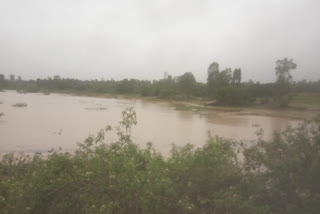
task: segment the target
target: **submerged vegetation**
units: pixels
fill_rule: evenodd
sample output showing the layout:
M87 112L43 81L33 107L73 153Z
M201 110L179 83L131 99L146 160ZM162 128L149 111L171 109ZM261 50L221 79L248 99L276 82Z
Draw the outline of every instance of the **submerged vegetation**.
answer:
M202 148L195 148L192 144L181 147L173 146L170 155L166 157L156 151L149 142L144 149L134 143L131 137L131 127L137 123L136 114L133 109L128 109L123 112L119 127L113 128L109 126L101 130L94 136L89 136L72 154L58 150L52 150L47 154L36 153L32 156L21 154L4 154L0 163L0 209L2 213L142 213L206 213L229 214L283 214L318 213L320 206L320 186L318 181L320 177L320 120L302 124L295 128L288 128L284 133L277 133L269 142L259 139L256 145L247 148L241 142L215 137L209 137L207 142ZM111 131L116 131L118 138L115 142L106 143L107 133Z
M173 102L172 104L171 102L171 106L176 110L180 110L183 111L188 110L192 110L192 107L186 104L182 103Z
M12 105L14 107L27 107L28 106L27 103L21 102L19 102Z

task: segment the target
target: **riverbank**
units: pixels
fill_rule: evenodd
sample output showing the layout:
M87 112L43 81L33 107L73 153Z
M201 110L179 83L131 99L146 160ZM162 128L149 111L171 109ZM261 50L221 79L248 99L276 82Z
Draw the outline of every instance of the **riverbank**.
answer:
M177 110L182 111L192 111L196 112L211 111L215 111L224 112L230 115L244 115L263 116L285 118L298 120L311 119L315 117L320 114L320 94L297 94L293 99L288 108L275 108L270 104L258 104L259 100L250 106L228 106L210 105L206 105L209 101L209 99L201 98L188 98L190 99L182 98L177 99L171 98L161 98L157 97L136 95L128 94L122 95L91 93L81 93L73 91L73 92L66 93L75 96L84 96L104 98L136 99L155 102L167 103L171 106ZM66 94L62 92L61 94Z
M172 106L177 110L182 110L199 112L202 111L215 111L222 112L227 115L235 115L242 116L246 115L251 116L262 116L271 117L284 118L298 120L303 120L307 119L307 120L315 118L316 116L320 114L320 110L315 108L314 109L304 108L297 108L293 106L284 109L274 108L267 106L254 106L240 107L218 106L205 106L183 101L171 101L170 104Z
M163 98L152 96L144 96L136 94L114 94L90 92L86 91L66 90L61 91L57 90L53 91L42 91L36 93L42 93L48 95L51 93L71 95L73 96L90 97L113 99L120 99L139 100L163 103L167 103L176 110L181 111L191 111L195 112L214 111L223 112L230 115L248 115L259 116L278 117L298 120L311 119L320 114L320 94L314 93L306 93L296 94L293 98L288 108L274 108L269 98L268 103L261 104L261 100L258 100L249 106L231 106L209 105L205 105L211 100L204 98L197 98L193 97L187 98L183 97ZM19 93L25 93L24 91Z

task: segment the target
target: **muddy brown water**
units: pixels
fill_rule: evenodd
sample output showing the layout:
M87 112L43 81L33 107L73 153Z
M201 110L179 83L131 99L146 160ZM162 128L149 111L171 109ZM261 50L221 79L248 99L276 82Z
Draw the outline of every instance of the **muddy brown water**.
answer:
M0 118L0 153L16 151L33 152L39 151L44 152L52 148L62 147L65 151L73 151L77 146L77 142L81 142L90 134L94 134L106 125L117 126L121 118L121 112L128 107L133 107L137 114L138 125L133 128L132 133L134 141L142 146L151 141L155 148L162 153L168 153L173 143L180 146L190 143L200 147L206 142L209 132L213 135L245 141L248 145L257 139L256 132L258 128L264 129L264 138L270 138L275 130L283 130L289 125L296 125L299 121L285 118L265 116L245 115L211 110L198 113L191 111L177 111L167 103L128 99L111 99L54 94L46 95L38 93L19 94L14 91L0 92L0 109L5 115ZM26 102L28 107L12 107L17 102ZM105 137L110 141L117 139L116 135L111 133Z

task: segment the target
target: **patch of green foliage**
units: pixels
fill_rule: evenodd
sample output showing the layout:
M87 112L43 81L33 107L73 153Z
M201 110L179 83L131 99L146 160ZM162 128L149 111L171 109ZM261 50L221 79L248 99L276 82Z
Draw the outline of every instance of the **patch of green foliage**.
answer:
M248 89L239 87L228 86L230 87L222 87L216 90L216 98L218 102L218 104L222 105L233 106L246 106L250 105L254 102L254 98L253 97L250 93Z
M174 107L175 110L185 111L193 109L191 107L183 103L178 103L174 102L170 104L173 108Z
M293 96L292 103L289 105L296 107L303 107L316 109L320 109L320 93L300 93Z
M283 58L285 59L277 60L276 62L276 66L275 68L277 79L274 86L274 97L273 95L274 101L274 105L277 107L284 108L288 107L289 104L292 99L292 88L291 90L292 84L292 76L290 72L290 71L296 69L297 65L293 62L293 59Z
M14 107L27 107L27 103L21 102L19 102L12 105Z
M202 111L208 109L202 105L195 103L185 103L175 102L171 102L170 104L175 110L180 111L190 111L197 112Z
M267 142L260 139L257 145L247 148L240 143L217 137L210 137L205 145L199 149L189 144L183 147L173 146L169 157L165 158L153 148L150 142L143 149L133 142L131 136L131 127L137 123L136 114L133 109L126 109L122 115L123 119L115 130L119 139L111 143L104 142L106 132L113 131L112 127L108 126L100 131L94 136L89 136L83 143L79 144L74 154L66 153L56 150L52 150L46 155L37 153L31 157L23 154L10 154L4 155L0 163L0 209L2 213L139 213L206 213L227 214L312 213L318 213L320 206L320 186L318 181L320 176L320 129L319 122L304 124L294 129L292 128L281 134L276 134L272 140Z
M320 121L319 119L312 123L307 122L295 128L288 128L284 133L276 133L271 141L259 140L258 144L244 151L245 161L244 168L248 174L246 178L247 186L246 190L251 196L249 197L262 201L270 207L271 213L288 213L292 214L307 213L317 213L320 209L320 186L318 180L320 176Z

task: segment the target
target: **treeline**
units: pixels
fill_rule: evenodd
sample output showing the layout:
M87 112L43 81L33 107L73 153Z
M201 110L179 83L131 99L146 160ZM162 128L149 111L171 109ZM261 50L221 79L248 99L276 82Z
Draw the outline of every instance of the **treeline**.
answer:
M108 144L104 143L105 134L113 129L109 126L102 130L95 136L91 136L72 154L66 153L56 150L51 150L46 156L38 153L31 157L23 154L8 154L3 156L0 162L0 209L2 214L27 213L104 213L131 214L156 213L247 214L318 214L320 209L320 120L304 124L296 128L292 128L281 134L277 134L269 141L259 140L255 146L246 148L239 142L218 138L209 138L206 144L199 148L189 145L180 148L173 145L170 155L166 158L155 151L150 143L145 148L141 148L133 142L130 134L131 126L137 122L135 113L131 108L123 112L123 120L116 131L119 137L117 141Z
M22 90L26 92L61 91L69 91L67 90L75 91L97 93L120 94L130 95L153 96L164 98L169 98L181 96L184 98L195 96L200 96L204 97L207 96L206 84L197 82L196 81L192 73L185 73L184 75L174 78L167 74L163 79L150 81L148 80L126 79L117 81L113 80L90 80L64 79L59 76L49 77L45 79L40 79L27 81L19 80L21 81L3 80L1 84L3 89L13 89Z
M320 80L316 81L307 81L293 82L290 71L296 68L296 64L286 58L276 62L276 72L277 80L273 83L262 83L250 81L248 82L241 82L241 68L235 69L227 68L220 71L218 63L214 62L208 67L207 76L207 83L197 82L194 76L191 72L187 72L180 76L175 77L165 74L163 79L150 81L146 80L128 79L124 79L119 81L111 80L87 80L83 81L75 79L64 79L57 75L51 78L24 81L20 76L16 79L13 74L7 79L0 73L0 89L13 89L28 92L43 92L47 93L54 92L69 92L130 95L147 96L152 96L169 99L183 99L200 98L213 101L212 104L221 105L250 105L254 103L264 104L271 103L283 107L287 107L294 93L320 93Z

